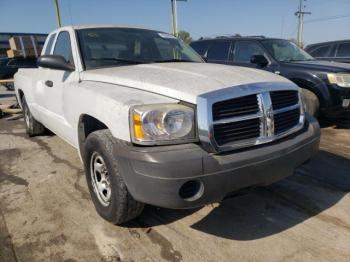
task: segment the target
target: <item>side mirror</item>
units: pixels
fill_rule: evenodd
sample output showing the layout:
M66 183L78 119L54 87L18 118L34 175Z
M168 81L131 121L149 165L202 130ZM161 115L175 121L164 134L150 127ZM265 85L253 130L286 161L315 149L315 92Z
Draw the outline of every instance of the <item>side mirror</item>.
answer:
M40 57L39 57L37 61L37 65L40 67L52 69L68 71L74 71L75 69L75 67L68 62L67 62L63 56L57 55L44 55Z
M253 55L251 58L250 62L254 64L256 64L262 67L263 67L267 66L269 62L268 62L267 58L263 55Z

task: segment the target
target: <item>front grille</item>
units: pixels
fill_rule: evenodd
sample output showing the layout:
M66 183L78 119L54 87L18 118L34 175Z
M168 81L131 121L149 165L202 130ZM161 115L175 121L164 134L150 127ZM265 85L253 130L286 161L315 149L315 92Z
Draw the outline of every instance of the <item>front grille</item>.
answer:
M232 99L218 102L213 104L213 119L214 121L227 118L242 116L244 115L258 113L259 111L259 107L257 97L254 93L254 95L251 95Z
M244 120L243 121L228 123L214 125L214 129L215 139L218 145L220 146L227 143L235 142L248 139L256 138L260 136L260 121L259 117L254 119Z
M287 107L292 106L298 104L299 100L297 91L275 91L270 93L271 97L272 105L273 103L273 109L276 110Z
M281 91L267 91L255 94L251 94L236 98L229 99L222 101L217 101L212 104L212 138L216 145L220 149L225 150L270 142L278 138L288 134L298 126L301 127L300 107L298 91L290 90L283 90Z
M297 108L296 109L280 113L275 114L274 116L275 134L277 135L282 133L294 127L299 123L300 115L300 110L301 109Z

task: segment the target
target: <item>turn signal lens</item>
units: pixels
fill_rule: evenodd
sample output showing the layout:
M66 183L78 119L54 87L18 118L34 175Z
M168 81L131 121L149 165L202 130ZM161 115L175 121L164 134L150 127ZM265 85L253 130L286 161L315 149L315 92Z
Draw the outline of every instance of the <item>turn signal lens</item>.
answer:
M141 117L138 113L134 112L133 117L134 130L134 134L136 139L141 140L144 138L144 135L142 127Z
M337 84L337 82L336 75L334 74L328 74L327 77L328 75L328 80L330 84Z

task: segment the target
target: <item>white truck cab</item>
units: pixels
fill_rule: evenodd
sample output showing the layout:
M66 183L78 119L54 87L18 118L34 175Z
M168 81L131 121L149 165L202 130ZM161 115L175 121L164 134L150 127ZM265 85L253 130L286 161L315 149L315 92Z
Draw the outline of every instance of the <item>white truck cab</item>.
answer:
M112 223L119 224L134 218L142 212L145 203L169 208L191 208L222 200L230 192L244 188L270 184L292 174L296 168L312 157L318 151L320 132L317 121L306 113L299 88L288 80L277 75L254 69L205 63L199 55L180 40L169 34L147 29L112 26L70 26L61 28L48 35L37 69L20 69L15 76L15 89L24 113L27 133L31 136L43 134L46 127L73 146L77 148L83 162L90 193L96 209L101 216Z

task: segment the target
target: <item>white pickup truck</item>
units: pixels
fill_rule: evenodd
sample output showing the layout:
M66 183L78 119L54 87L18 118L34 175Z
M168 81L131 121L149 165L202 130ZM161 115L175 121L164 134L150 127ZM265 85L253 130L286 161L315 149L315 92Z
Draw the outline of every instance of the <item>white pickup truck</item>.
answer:
M134 218L142 212L144 203L169 208L191 208L222 200L229 193L244 188L267 185L292 174L296 168L311 158L318 150L320 134L319 125L315 119L306 114L299 88L288 80L272 73L247 68L205 63L191 48L170 34L146 29L109 26L72 26L60 28L48 35L37 69L20 69L15 76L15 89L24 113L26 129L29 136L41 135L48 128L77 149L84 164L89 190L96 209L101 216L112 223L119 224Z

